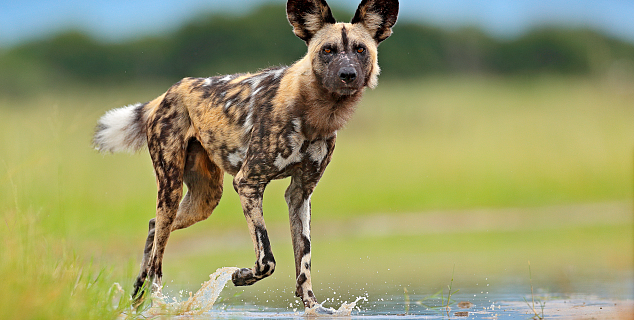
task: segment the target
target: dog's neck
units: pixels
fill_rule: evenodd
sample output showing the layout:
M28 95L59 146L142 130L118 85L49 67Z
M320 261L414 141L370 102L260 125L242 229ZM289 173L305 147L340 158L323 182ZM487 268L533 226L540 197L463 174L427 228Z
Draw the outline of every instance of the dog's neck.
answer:
M341 95L328 91L314 76L310 67L310 62L306 59L302 59L289 68L290 77L284 77L292 82L287 84L295 94L295 98L289 107L292 108L291 113L298 117L302 120L302 129L303 133L308 140L312 140L330 137L345 126L347 122L352 116L356 108L356 104L360 101L363 93L363 88L350 95Z
M302 117L304 124L303 128L305 136L310 140L317 138L327 137L331 136L337 131L343 128L348 121L352 116L356 108L356 104L360 101L363 92L359 89L355 94L343 96L330 92L321 85L316 83L309 84L314 88L308 89L308 86L299 86L303 89L300 93L301 100L296 107L300 108Z

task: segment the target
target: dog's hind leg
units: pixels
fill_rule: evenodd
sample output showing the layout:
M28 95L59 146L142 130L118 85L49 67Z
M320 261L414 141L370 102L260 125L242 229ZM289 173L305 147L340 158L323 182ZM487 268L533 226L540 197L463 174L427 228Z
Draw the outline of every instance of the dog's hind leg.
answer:
M182 194L186 154L187 133L190 125L189 118L172 103L167 95L149 120L148 131L148 148L155 170L158 191L153 244L151 246L151 252L142 266L139 275L136 279L133 296L139 303L143 298L145 289L141 290L148 279L151 284L160 288L162 275L162 261L166 245L176 217ZM152 230L149 231L148 240L151 238ZM145 249L149 249L147 242Z
M223 190L223 171L216 165L212 162L198 140L192 138L188 144L185 168L184 173L184 182L188 189L187 193L181 202L174 222L171 229L173 231L189 227L197 222L207 219L211 214L219 202L221 198Z
M162 261L165 248L177 214L179 201L182 196L183 171L183 166L178 164L185 161L176 161L177 164L155 169L157 176L158 191L157 202L157 213L155 219L150 220L150 229L144 251L144 260L138 277L135 282L133 297L138 300L143 298L142 288L147 279L151 280L150 284L154 285L160 288L162 276ZM184 158L184 156L177 156L176 158ZM153 239L152 243L149 242L152 237Z
M135 284L134 297L136 297L140 288L148 277L152 280L153 284L160 288L162 276L162 261L165 248L177 214L179 201L182 196L182 184L183 182L182 165L176 165L156 170L157 174L158 193L157 202L157 214L155 220L150 222L150 226L155 225L154 230L150 229L146 243L144 263ZM154 238L152 244L149 243L150 238Z
M223 180L223 172L220 168L210 161L208 155L197 140L191 139L188 145L184 175L184 183L188 187L188 191L180 204L174 223L172 224L171 231L185 228L197 222L204 220L209 217L220 200L223 190L222 182ZM149 221L149 229L144 251L143 260L140 274L135 285L135 290L133 297L137 295L145 280L145 276L141 274L149 268L150 259L153 247L154 241L156 219L154 218Z
M132 294L132 297L138 300L142 298L139 294L143 286L147 276L147 271L149 268L150 258L153 248L154 239L155 233L155 227L156 219L152 218L149 222L149 229L146 241L143 252L143 259L141 265L140 271L138 275L134 284L134 290Z

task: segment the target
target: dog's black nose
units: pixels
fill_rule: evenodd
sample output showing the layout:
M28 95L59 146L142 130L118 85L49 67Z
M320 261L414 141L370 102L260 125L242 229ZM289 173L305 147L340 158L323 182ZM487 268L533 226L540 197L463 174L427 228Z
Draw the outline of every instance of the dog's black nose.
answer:
M339 78L346 83L349 83L355 80L357 75L355 69L351 67L344 67L339 70Z

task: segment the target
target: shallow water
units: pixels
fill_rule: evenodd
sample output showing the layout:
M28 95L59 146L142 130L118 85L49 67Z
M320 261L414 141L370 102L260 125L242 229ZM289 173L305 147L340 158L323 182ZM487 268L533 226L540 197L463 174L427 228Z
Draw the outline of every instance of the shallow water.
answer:
M338 316L338 318L361 319L407 319L412 318L435 319L459 318L466 319L526 319L533 318L536 312L538 316L542 316L547 319L631 319L634 314L634 300L605 300L590 296L578 296L563 298L538 299L535 303L535 312L531 307L532 303L518 300L514 297L502 296L484 299L470 299L465 295L459 295L454 298L461 301L469 299L468 307L461 308L454 302L449 308L437 306L431 307L413 302L406 311L402 298L398 301L393 300L388 302L359 304L349 316ZM209 311L199 315L185 317L189 319L235 319L239 318L250 319L291 319L308 318L304 310L293 310L286 308L274 308L251 305L226 305L222 304ZM415 296L411 299L424 298ZM321 316L329 318L333 316Z
M587 283L586 287L592 287L595 293L559 294L536 289L531 296L529 288L519 288L512 286L493 288L465 288L458 293L454 293L448 303L447 290L430 295L411 294L405 289L397 293L393 289L386 293L368 292L350 302L327 298L323 305L332 311L334 315L317 314L312 310L299 309L291 302L284 307L264 302L256 304L232 299L222 300L222 292L225 285L232 286L229 282L231 274L236 268L220 268L210 276L210 280L202 284L200 290L190 294L188 299L171 298L167 295L153 297L153 307L143 314L148 317L165 315L180 319L293 319L318 317L356 319L508 319L538 319L542 317L548 319L634 319L634 288L631 279L626 278L619 283ZM614 289L622 293L614 297ZM528 293L514 293L523 291L528 289Z
M505 210L489 217L487 212L470 211L463 214L384 215L349 224L314 224L314 242L313 288L324 307L337 309L360 298L345 318L382 319L386 318L459 319L530 319L537 315L549 319L634 319L634 278L631 204L614 206L610 205L533 209L515 214L511 211ZM278 262L275 275L250 287L235 287L229 282L231 272L220 278L222 283L202 287L216 287L219 296L215 302L203 297L205 308L171 313L175 319L307 318L302 302L294 296L295 286L292 250L288 232L288 224L278 225L270 224L269 229ZM222 234L208 235L194 239L174 240L171 247L174 253L165 268L170 280L164 290L166 302L178 297L176 307L189 303L189 291L200 291L200 278L205 279L210 270L221 265L247 265L252 262L253 247L250 241L239 242L231 229L226 240ZM372 233L364 234L358 226L370 222ZM447 309L447 285L453 285L451 301Z

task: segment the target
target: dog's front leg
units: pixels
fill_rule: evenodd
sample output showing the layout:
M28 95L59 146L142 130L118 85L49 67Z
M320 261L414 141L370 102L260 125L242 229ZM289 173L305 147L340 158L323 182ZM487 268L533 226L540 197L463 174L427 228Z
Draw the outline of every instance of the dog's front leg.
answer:
M300 169L291 177L291 183L284 194L289 210L289 216L296 268L296 294L302 301L306 308L312 308L319 303L313 292L311 278L311 226L311 195L330 161L335 145L336 136L334 135L328 139L311 142L307 149L309 157L305 158Z
M306 308L312 308L318 302L312 290L311 275L311 249L310 226L311 213L310 208L310 198L313 187L309 187L301 183L299 178L293 177L290 184L285 193L285 199L289 208L289 216L295 261L296 273L296 296L302 299L303 303Z
M239 172L234 179L234 187L239 195L254 246L256 257L255 267L251 268L243 268L233 273L232 278L232 282L237 286L251 285L260 280L271 275L274 271L275 267L275 260L273 256L268 235L263 217L262 206L262 197L266 183L252 181L246 178Z

